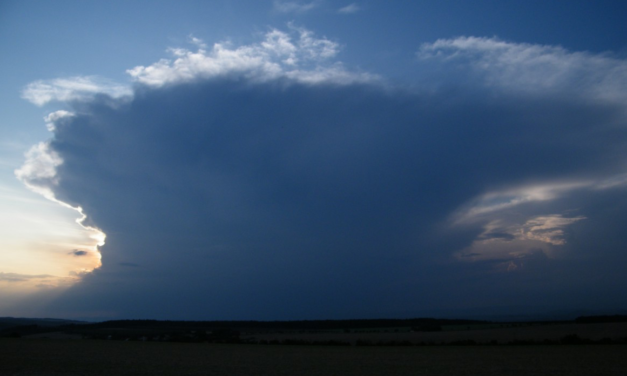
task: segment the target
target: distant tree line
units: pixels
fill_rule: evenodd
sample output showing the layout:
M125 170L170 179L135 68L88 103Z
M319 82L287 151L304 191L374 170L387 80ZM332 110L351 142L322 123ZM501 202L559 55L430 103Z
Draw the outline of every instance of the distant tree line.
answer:
M604 316L582 316L575 319L575 323L610 323L623 322L627 322L627 315L609 315Z
M415 318L417 319L364 319L342 320L309 320L287 321L179 321L157 320L115 320L98 323L81 325L82 327L105 328L153 328L210 329L238 328L236 329L281 330L291 331L298 330L311 330L316 331L354 329L365 329L407 327L419 331L439 331L443 325L471 325L488 323L488 321L453 319Z

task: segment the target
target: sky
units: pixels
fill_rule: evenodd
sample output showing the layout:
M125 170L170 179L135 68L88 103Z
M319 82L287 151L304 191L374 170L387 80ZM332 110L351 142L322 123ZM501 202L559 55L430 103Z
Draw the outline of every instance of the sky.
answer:
M407 2L314 0L310 1L0 1L0 273L0 315L83 319L274 320L416 317L491 317L626 313L627 232L627 25L623 20L627 5L617 1L423 1Z

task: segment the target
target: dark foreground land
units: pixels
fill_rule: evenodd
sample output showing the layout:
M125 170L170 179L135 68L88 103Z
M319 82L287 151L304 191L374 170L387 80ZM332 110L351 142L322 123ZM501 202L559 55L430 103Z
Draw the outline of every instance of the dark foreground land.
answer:
M267 322L207 321L201 322L141 320L108 321L99 323L70 322L65 320L0 318L0 376L77 375L332 375L573 375L627 375L627 316L597 316L565 321L541 322L496 322L461 320L419 319L393 320L342 320Z
M38 376L43 375L210 375L348 375L575 375L627 375L627 345L578 345L480 346L418 346L412 347L390 346L265 346L245 344L227 344L86 340L22 339L2 338L0 342L0 375Z

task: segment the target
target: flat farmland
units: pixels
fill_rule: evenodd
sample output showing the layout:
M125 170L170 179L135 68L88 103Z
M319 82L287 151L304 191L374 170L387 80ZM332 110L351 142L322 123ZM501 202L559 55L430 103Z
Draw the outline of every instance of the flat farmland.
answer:
M620 323L602 323L580 324L568 323L544 325L536 324L528 324L514 326L502 325L485 325L461 326L447 330L432 332L411 331L410 328L391 328L387 330L353 330L349 332L341 331L326 331L310 332L304 331L256 333L244 334L242 338L269 341L283 341L290 340L316 342L338 341L354 344L360 341L375 344L380 343L441 344L452 343L458 341L471 341L481 344L495 343L504 344L516 341L529 341L540 342L544 340L557 341L565 337L575 335L581 338L597 341L604 339L611 339L615 340L627 338L627 322Z
M1 339L0 344L0 375L32 376L41 375L253 375L488 375L627 375L627 345L618 345L451 346L383 347L335 346L308 346L187 343L144 342L93 340L16 339Z

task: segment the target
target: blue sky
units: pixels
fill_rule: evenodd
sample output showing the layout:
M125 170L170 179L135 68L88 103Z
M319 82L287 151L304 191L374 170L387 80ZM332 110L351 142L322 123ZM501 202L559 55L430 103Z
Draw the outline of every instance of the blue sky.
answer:
M0 97L0 182L1 196L0 315L48 316L85 318L266 319L443 316L568 312L615 312L624 310L624 264L627 174L626 166L627 36L622 2L552 1L432 1L398 5L380 1L345 2L313 1L117 2L0 2Z

